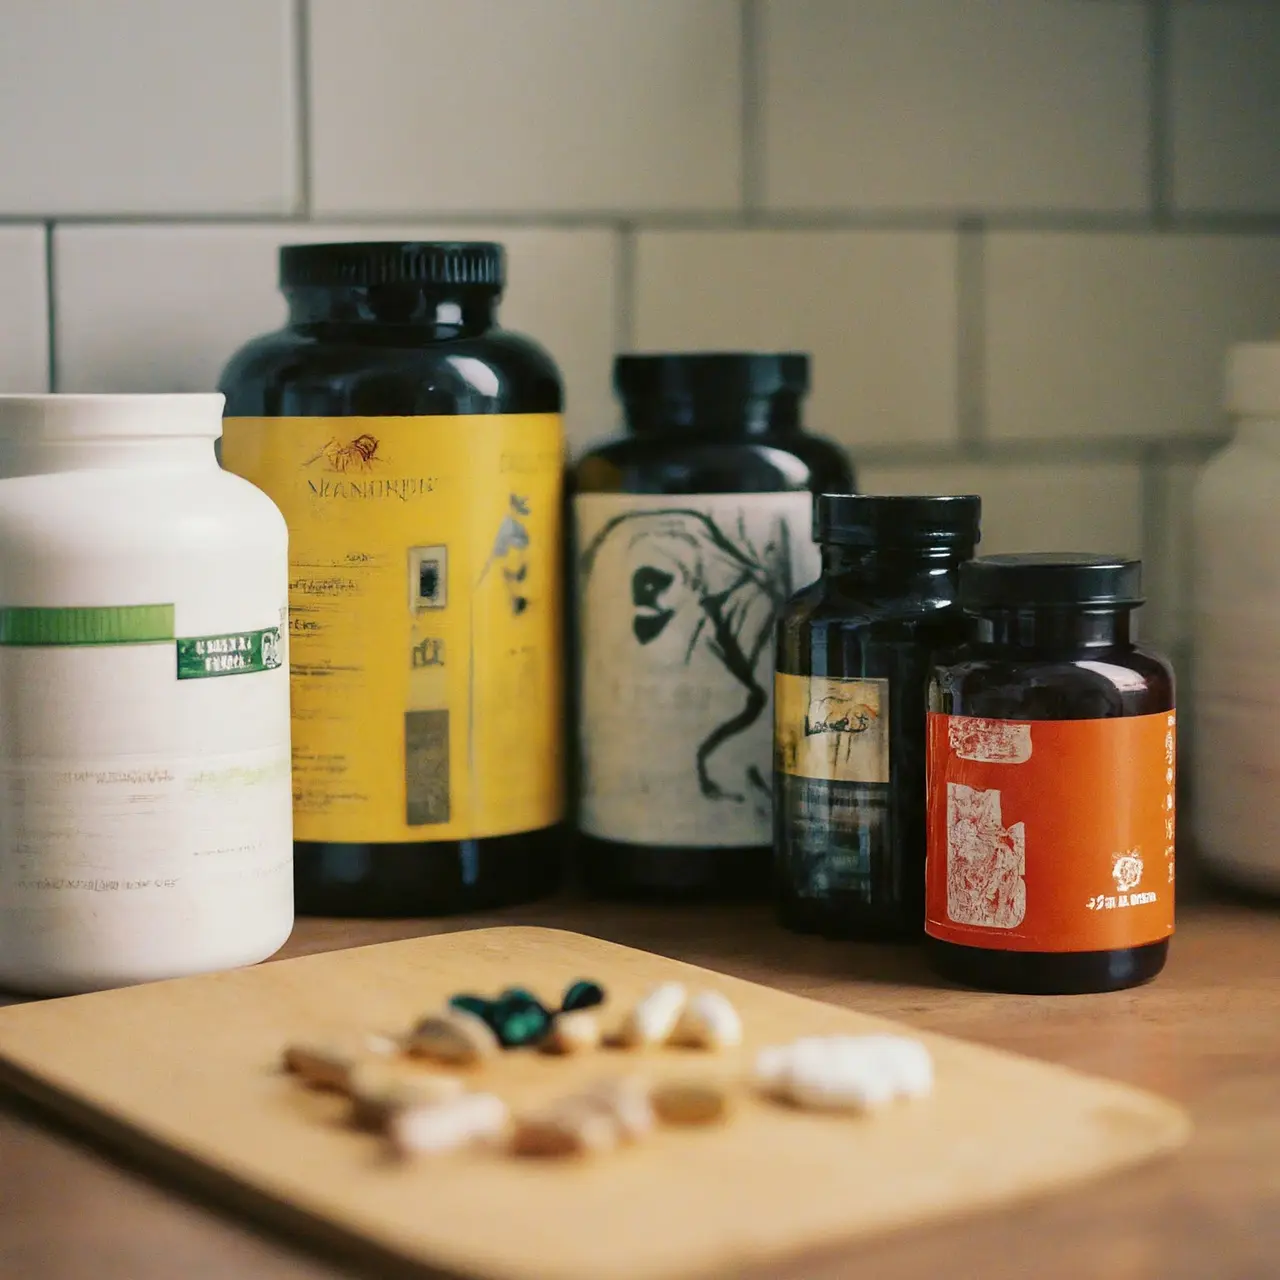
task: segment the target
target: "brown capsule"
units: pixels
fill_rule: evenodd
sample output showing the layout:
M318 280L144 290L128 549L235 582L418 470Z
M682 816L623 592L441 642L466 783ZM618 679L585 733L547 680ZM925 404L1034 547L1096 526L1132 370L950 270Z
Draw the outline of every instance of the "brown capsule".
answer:
M638 1141L652 1130L655 1122L647 1083L636 1075L598 1081L578 1093L562 1098L540 1112L522 1117L517 1124L513 1146L517 1154L544 1156L563 1156L610 1151L620 1144Z
M420 1021L407 1038L404 1047L409 1054L452 1065L472 1065L495 1056L500 1052L500 1044L495 1034L481 1018L460 1010L450 1010L444 1013L432 1015Z
M350 1076L359 1064L369 1059L390 1057L398 1047L385 1037L365 1034L355 1034L327 1040L294 1043L286 1047L283 1054L283 1065L287 1071L298 1076L313 1087L347 1092Z
M620 1135L618 1124L606 1109L580 1099L573 1098L563 1100L542 1112L527 1115L517 1119L511 1148L516 1155L542 1157L562 1157L606 1152L616 1148Z

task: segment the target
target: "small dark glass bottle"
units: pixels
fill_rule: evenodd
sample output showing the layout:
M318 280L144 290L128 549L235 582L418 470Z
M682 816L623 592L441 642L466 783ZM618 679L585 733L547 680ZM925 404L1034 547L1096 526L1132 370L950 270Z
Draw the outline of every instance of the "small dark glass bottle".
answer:
M924 915L925 823L925 695L933 651L957 643L964 632L956 599L959 567L972 556L979 537L980 499L973 496L866 496L823 494L815 504L814 537L822 551L822 578L792 600L778 626L775 696L775 901L780 922L795 930L857 939L908 940L920 938Z
M251 341L232 358L219 383L227 399L221 462L264 489L283 510L290 528L290 657L292 674L296 909L308 914L417 916L471 909L532 897L552 887L557 877L558 824L563 816L563 457L560 378L550 357L530 339L499 329L495 313L504 283L504 251L494 243L394 243L285 246L280 254L280 280L290 308L286 328Z
M1121 989L1149 980L1164 967L1173 926L1175 763L1174 676L1167 661L1131 641L1130 615L1141 603L1141 562L1123 558L1054 554L990 557L968 563L961 571L961 602L970 618L970 641L935 665L929 693L929 850L926 921L927 949L939 974L981 988L1027 993L1081 993Z
M615 363L615 386L625 409L627 434L592 448L578 463L574 473L576 693L579 857L588 884L600 894L678 898L764 896L769 881L772 644L776 619L793 591L817 575L817 556L809 538L813 492L853 486L852 468L841 448L803 430L800 405L809 385L806 355L724 354L622 356Z

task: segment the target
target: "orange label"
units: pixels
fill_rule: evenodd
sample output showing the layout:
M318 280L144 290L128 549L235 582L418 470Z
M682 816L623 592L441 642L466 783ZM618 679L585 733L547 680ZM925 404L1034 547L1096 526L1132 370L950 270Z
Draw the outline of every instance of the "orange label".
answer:
M929 936L967 946L1006 951L1083 952L1126 948L1162 940L1174 932L1175 714L1171 711L1142 716L1084 720L1016 721L930 714L928 718L928 844L926 878L926 931Z

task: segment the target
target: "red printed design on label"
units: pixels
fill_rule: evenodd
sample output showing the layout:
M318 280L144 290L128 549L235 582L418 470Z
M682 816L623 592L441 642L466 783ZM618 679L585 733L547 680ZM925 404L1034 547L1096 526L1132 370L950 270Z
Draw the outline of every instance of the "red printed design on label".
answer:
M945 941L992 950L1040 952L1082 952L1121 949L1158 941L1174 932L1175 714L1171 711L1144 716L1068 721L1016 721L930 714L928 720L928 851L926 877L926 934Z

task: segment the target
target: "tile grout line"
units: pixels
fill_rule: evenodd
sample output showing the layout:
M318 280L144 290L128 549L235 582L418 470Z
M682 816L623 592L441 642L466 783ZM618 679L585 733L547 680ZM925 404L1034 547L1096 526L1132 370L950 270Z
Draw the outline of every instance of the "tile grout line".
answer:
M1165 231L1211 235L1280 235L1280 214L1170 212L1159 222L1150 214L1093 214L1040 212L988 214L902 210L881 213L850 211L809 212L790 210L696 212L652 209L635 211L599 210L556 212L493 210L413 210L389 213L333 213L314 220L337 226L449 223L459 225L487 225L526 230L595 230L616 228L621 220L637 230L705 230L710 231L781 230L825 232L901 231L954 232L958 226L981 224L986 232L1008 231L1080 234L1152 233ZM303 220L301 211L283 213L63 214L44 212L0 215L0 226L29 226L50 220L65 226L266 226Z
M1147 25L1149 115L1148 157L1151 213L1154 226L1159 229L1169 228L1173 223L1172 174L1171 70L1172 12L1169 0L1148 0L1146 13Z
M294 53L297 171L296 215L307 221L311 221L313 203L311 149L310 13L308 0L293 0Z
M56 277L54 243L55 222L51 220L45 222L45 268L48 390L56 393L59 389L59 380L57 325Z
M1179 609L1174 621L1174 633L1177 638L1171 649L1180 678L1192 676L1192 643L1194 623L1195 541L1191 507L1194 500L1194 492L1186 495L1188 505L1178 530L1179 536L1172 543L1175 558ZM1172 490L1172 477L1166 468L1166 480L1164 491L1166 501L1165 519L1173 519L1167 500ZM1197 476L1209 459L1205 457L1195 460L1197 464ZM1224 441L1219 440L1214 453L1221 449Z
M618 224L615 256L616 290L614 326L615 352L631 351L634 341L634 331L636 288L636 229L632 223L624 222Z
M740 123L741 167L741 197L745 220L749 222L763 202L764 172L763 142L760 115L760 81L762 42L760 0L740 0L740 45L739 49L741 86Z
M1106 437L1098 438L1010 439L911 445L857 442L859 461L872 465L899 466L932 466L968 462L989 466L1086 465L1143 464L1149 459L1156 465L1202 462L1223 446L1223 437L1196 436L1161 440L1148 437L1122 438Z
M956 419L957 435L963 452L986 439L985 379L986 375L986 327L985 304L986 234L981 220L971 220L959 225L956 238Z

